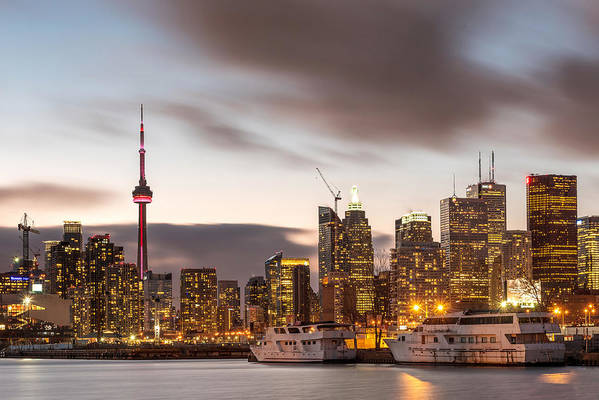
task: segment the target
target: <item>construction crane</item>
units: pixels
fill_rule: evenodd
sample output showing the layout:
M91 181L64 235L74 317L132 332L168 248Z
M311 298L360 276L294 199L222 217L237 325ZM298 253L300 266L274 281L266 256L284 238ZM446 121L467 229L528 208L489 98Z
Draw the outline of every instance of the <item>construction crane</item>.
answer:
M31 221L31 225L29 225L28 217L26 213L24 213L23 220L18 225L18 230L23 232L22 236L23 246L23 265L29 261L29 248L30 250L29 241L29 233L40 234L39 230L32 227L34 221Z
M338 213L337 209L338 209L337 205L339 200L341 200L341 196L340 195L341 191L334 185L333 184L334 188L338 191L335 193L331 186L326 180L319 168L316 168L317 171L330 192L334 199L334 210L336 215Z

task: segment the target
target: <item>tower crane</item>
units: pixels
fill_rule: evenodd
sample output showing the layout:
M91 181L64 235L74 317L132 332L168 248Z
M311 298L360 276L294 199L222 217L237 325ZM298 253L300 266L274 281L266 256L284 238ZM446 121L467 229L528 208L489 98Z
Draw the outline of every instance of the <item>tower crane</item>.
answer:
M337 213L337 204L340 199L341 201L341 197L340 195L341 191L334 185L333 186L337 191L337 193L335 193L331 186L326 180L319 168L316 168L316 169L320 176L322 180L325 184L330 192L334 199L334 210L336 215Z
M28 220L28 216L25 212L22 221L18 225L18 230L23 232L22 236L23 244L23 265L29 261L29 248L30 250L29 241L29 233L40 234L39 230L32 227L33 222L32 220L30 225Z

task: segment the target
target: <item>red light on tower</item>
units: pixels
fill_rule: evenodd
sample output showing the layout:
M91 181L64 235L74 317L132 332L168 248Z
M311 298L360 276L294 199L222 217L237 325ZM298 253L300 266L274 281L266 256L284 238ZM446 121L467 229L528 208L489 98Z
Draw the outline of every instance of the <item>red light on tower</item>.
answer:
M527 176L526 179L526 184L527 186L530 185L531 181L531 177L529 176Z

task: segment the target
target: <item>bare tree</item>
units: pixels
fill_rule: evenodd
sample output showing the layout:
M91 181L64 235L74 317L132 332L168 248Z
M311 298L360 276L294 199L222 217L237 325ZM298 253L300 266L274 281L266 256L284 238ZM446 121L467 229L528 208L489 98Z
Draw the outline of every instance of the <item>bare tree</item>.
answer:
M385 249L379 248L374 248L374 275L379 275L381 271L386 271L390 269L390 265L389 260L390 260L390 256L389 252Z

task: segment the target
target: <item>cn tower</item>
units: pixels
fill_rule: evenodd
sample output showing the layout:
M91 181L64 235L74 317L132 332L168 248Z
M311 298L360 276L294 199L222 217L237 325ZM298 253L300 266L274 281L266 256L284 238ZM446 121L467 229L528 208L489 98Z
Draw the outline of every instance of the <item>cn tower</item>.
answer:
M141 109L140 140L139 156L140 158L140 173L139 184L132 193L134 203L138 204L139 209L138 216L139 216L138 231L137 264L139 269L140 277L143 281L144 274L148 269L147 242L146 204L151 203L153 194L150 188L147 184L145 173L145 159L144 136L143 113L143 103Z

